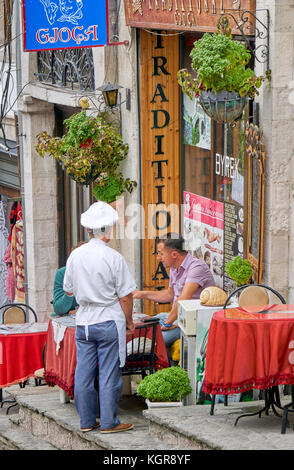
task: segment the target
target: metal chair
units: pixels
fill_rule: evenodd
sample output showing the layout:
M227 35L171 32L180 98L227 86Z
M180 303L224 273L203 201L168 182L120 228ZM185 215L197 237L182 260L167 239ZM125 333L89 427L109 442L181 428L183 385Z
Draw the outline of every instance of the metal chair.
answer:
M35 385L37 386L46 385L46 383L43 383L42 385L42 380L44 380L45 364L45 360L46 342L43 347L42 354L42 358L43 368L39 369L34 372L34 375L38 378L35 378Z
M282 304L286 304L286 301L282 295L277 291L271 287L266 285L260 284L250 284L241 286L234 290L227 298L223 306L223 310L227 308L232 297L241 292L238 301L240 307L252 306L257 305L267 305L269 301L269 296L267 290L274 294L279 299ZM280 405L280 399L278 386L272 387L274 396L277 403ZM212 396L210 415L214 414L215 399L215 395ZM268 397L268 393L265 393L265 401L267 407ZM269 309L264 309L257 313L266 313ZM225 405L227 405L227 396L225 396ZM269 305L270 308L273 305Z
M37 316L35 310L30 306L26 304L22 303L16 303L14 304L6 304L0 307L0 324L15 324L26 323L30 321L30 311L34 318L35 322L37 322Z
M159 323L158 318L143 324L137 325L135 329L139 332L138 335L133 334L131 339L127 344L127 349L126 362L124 367L122 370L122 375L142 375L143 379L147 374L147 370L150 374L154 373L154 365L157 358L155 354L155 346L157 327ZM147 338L148 331L151 327L152 329L151 339Z
M26 304L22 303L16 303L14 304L5 304L0 307L0 324L21 324L26 323L30 321L30 317L29 312L32 312L35 322L37 322L37 317L36 313L33 308ZM1 409L4 403L12 403L12 405L7 408L6 413L7 415L10 409L18 404L15 399L10 399L2 400L2 388L0 392L0 397ZM20 388L24 388L26 384L26 381L19 383ZM35 379L35 383L37 386L37 379Z
M286 304L286 301L280 293L271 287L266 285L260 284L251 284L247 285L244 285L234 290L228 297L222 309L226 309L228 305L231 298L239 292L243 291L239 298L239 306L246 307L244 306L261 305L267 305L259 303L261 304L256 303L257 301L266 300L266 298L269 302L269 297L264 296L264 292L266 295L268 290L278 297L282 304ZM267 310L262 311L257 313L265 313ZM251 290L252 295L243 295L249 293L250 293ZM255 288L259 288L258 290ZM243 301L242 299L243 296Z

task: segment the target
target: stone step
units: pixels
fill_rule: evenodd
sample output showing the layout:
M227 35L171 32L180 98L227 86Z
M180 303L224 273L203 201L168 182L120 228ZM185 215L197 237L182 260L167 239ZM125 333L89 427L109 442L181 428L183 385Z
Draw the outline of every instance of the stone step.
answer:
M167 443L173 448L178 445L183 449L207 450L211 449L218 450L282 450L293 449L294 413L289 413L287 430L286 434L281 434L282 413L281 409L274 412L271 408L267 416L264 412L260 418L257 413L264 407L264 401L258 401L230 403L227 407L220 403L216 405L214 415L210 416L210 405L193 405L176 408L171 411L167 408L155 408L142 411L143 415L149 422L149 432L155 437ZM289 397L281 397L282 405L289 404ZM235 427L236 418L242 415L246 415L239 422Z
M0 450L41 450L39 451L47 450L58 450L54 446L47 442L45 442L27 432L23 429L16 426L15 418L13 418L14 424L9 416L0 416Z
M208 441L195 433L195 429L193 427L186 429L182 426L185 420L184 413L188 407L182 407L177 409L173 408L171 413L169 412L169 408L161 408L145 410L143 412L144 417L149 421L149 433L163 442L168 443L171 449L180 448L178 449L207 450L219 449L216 443ZM176 413L176 420L173 419Z
M123 403L119 410L119 417L122 422L132 422L134 425L134 429L123 433L105 434L100 434L99 429L86 433L82 433L79 429L79 417L73 402L67 403L60 403L59 396L59 391L55 392L45 393L38 395L19 395L15 397L19 406L18 423L18 427L27 433L37 437L45 442L51 444L54 448L62 450L129 450L170 450L170 445L160 439L155 438L149 434L149 425L147 420L143 416L142 411L131 412ZM181 449L181 447L173 446L173 449Z

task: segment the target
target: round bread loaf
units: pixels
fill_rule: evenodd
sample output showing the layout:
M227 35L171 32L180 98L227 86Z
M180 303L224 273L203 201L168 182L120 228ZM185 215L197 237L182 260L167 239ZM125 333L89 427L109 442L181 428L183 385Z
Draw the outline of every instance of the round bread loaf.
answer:
M200 301L202 305L211 306L220 306L224 304L227 298L227 295L225 291L218 287L214 286L211 286L206 288L201 292L200 297Z

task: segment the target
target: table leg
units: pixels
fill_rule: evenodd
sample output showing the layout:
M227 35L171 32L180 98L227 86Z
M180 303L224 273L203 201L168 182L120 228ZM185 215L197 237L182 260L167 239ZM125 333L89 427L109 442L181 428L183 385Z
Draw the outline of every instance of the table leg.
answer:
M3 395L2 388L0 388L0 403L2 403L3 399Z
M253 416L257 415L261 418L262 413L264 412L268 415L269 408L271 408L275 415L282 418L282 425L281 434L285 434L288 423L288 412L294 412L294 409L289 409L290 406L292 406L292 402L287 405L283 407L281 404L279 395L278 391L278 387L272 387L265 391L265 406L260 410L254 413L240 415L235 422L235 427L240 419L247 416ZM275 407L283 411L283 415L278 414Z
M211 404L210 415L214 415L214 411L215 401L216 395L212 395Z
M60 389L60 402L64 404L70 402L70 398L64 390Z

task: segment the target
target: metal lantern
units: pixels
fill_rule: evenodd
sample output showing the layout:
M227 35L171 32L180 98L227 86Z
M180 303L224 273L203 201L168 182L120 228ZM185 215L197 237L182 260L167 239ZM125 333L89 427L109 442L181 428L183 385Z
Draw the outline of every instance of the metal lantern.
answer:
M112 108L117 106L118 92L119 88L123 88L122 87L118 85L114 85L110 83L106 83L108 84L102 86L97 89L101 91L103 96L104 100L106 106Z
M223 123L232 123L237 120L241 117L244 109L248 101L248 96L241 97L239 94L240 93L223 91L218 93L202 91L200 96L199 101L205 113L213 119L218 122Z

